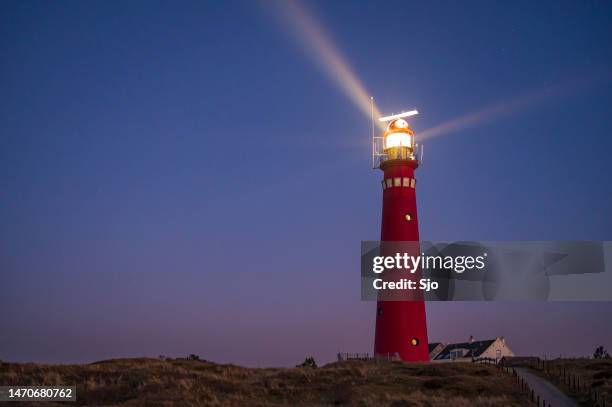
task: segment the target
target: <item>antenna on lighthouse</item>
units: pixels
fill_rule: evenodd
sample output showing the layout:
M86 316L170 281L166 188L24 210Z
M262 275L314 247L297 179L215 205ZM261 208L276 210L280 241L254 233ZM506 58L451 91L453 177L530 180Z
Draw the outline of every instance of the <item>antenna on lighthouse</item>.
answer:
M375 139L375 131L374 110L374 97L372 96L370 97L371 111L371 126L372 148L372 168L376 168L376 164L375 163L377 155L377 150L376 152L377 147Z
M383 147L383 142L384 138L382 135L376 136L376 130L374 112L374 97L372 96L370 97L371 109L371 118L372 156L372 168L375 169L379 168L380 162L385 155Z

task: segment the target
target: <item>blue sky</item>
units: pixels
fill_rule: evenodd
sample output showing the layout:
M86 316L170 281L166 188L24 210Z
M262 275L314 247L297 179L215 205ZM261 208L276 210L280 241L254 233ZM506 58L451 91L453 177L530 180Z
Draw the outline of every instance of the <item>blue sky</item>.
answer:
M375 304L359 302L359 242L379 238L381 173L370 168L369 121L278 16L279 2L31 2L0 4L1 143L0 156L0 321L6 334L0 337L0 359L60 362L89 361L116 356L200 354L205 359L251 365L293 365L309 353L323 361L332 359L337 351L372 351ZM411 122L417 134L471 113L505 105L505 111L425 141L425 161L417 173L421 237L433 240L603 240L612 238L612 189L609 182L612 123L612 34L610 5L602 2L389 2L302 2L336 48L384 113L417 106L421 114ZM430 339L445 341L504 335L517 353L588 354L600 343L612 348L611 303L450 303L428 305Z

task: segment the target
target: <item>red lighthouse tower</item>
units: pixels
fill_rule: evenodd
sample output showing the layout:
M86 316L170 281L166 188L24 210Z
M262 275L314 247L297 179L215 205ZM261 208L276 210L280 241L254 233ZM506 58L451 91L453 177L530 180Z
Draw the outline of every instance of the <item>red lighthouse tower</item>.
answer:
M416 154L416 145L414 141L414 133L404 118L419 113L413 111L379 119L389 123L382 137L373 137L382 141L382 154L376 154L378 148L374 147L374 154L378 159L377 164L384 174L382 183L383 191L382 222L381 227L381 241L386 242L419 242L418 219L416 201L416 182L414 173L419 164ZM375 341L374 353L381 356L398 355L404 361L429 361L429 356L425 307L422 296L406 301L395 301L381 300L377 301ZM412 244L414 255L418 255L418 244ZM419 281L420 271L411 277Z

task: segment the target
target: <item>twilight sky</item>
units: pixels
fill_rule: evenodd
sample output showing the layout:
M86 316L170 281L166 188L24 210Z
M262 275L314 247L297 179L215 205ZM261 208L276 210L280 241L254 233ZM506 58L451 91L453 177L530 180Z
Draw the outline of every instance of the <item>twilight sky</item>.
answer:
M309 47L280 2L79 2L3 1L0 10L0 360L80 363L113 357L200 354L203 359L259 366L294 365L312 353L318 362L332 361L337 351L372 352L375 304L359 301L359 242L379 238L382 174L370 168L369 121ZM425 140L425 161L417 173L421 237L426 240L612 240L612 24L612 4L598 1L502 2L316 2L302 3L384 113L417 107L422 114L411 121L417 134L442 125L446 133ZM449 341L504 336L517 354L585 355L601 344L612 349L612 303L505 303L428 303L430 341Z

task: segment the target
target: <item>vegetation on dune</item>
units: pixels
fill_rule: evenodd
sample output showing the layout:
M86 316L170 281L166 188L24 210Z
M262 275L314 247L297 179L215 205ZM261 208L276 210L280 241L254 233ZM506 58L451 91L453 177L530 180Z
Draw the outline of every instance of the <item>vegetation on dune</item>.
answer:
M305 367L259 369L217 364L195 359L118 359L82 365L3 364L0 370L0 385L77 385L77 405L165 406L232 405L306 405L413 406L525 406L526 400L513 379L492 366L464 363L432 364L410 364L399 362L346 361L329 364L315 369L309 364Z
M596 349L593 356L594 359L610 359L610 356L608 352L603 346L600 346L596 348Z
M298 367L306 367L317 368L317 365L315 359L311 356L309 357L307 357L303 363L299 365L295 366Z

